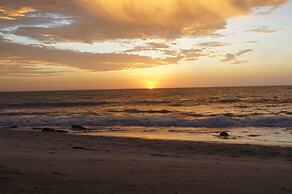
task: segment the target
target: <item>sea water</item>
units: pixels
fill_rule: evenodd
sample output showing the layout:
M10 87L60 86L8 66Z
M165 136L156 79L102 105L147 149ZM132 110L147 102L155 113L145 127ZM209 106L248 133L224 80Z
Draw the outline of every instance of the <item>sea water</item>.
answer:
M226 88L205 88L159 89L107 90L85 91L26 92L0 92L0 126L15 126L27 128L50 126L69 130L71 125L79 125L86 126L89 130L85 134L93 135L133 137L153 139L166 139L200 141L223 141L229 143L244 143L292 146L292 86L281 87L248 87ZM219 131L228 131L232 136L223 139L218 136Z

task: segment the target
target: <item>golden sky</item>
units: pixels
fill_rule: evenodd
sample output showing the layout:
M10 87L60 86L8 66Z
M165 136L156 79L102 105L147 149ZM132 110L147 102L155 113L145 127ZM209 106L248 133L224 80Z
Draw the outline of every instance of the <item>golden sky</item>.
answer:
M176 87L239 86L256 85L287 85L292 84L292 16L291 12L292 2L288 0L111 0L70 0L66 1L52 0L28 0L24 1L14 0L0 0L0 90L49 90L84 89L139 88Z

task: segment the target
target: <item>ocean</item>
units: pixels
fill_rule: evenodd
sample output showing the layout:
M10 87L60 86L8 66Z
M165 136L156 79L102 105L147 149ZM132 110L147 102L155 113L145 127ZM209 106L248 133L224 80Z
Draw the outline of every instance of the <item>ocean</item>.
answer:
M78 91L32 92L0 92L0 127L15 126L25 129L40 127L52 127L70 130L72 125L79 125L86 126L89 130L81 135L91 135L114 136L131 137L151 139L164 139L198 141L217 141L229 143L242 143L272 145L292 146L292 86L284 87L249 87L227 88L203 88L169 89L149 89ZM221 131L227 131L231 134L230 138L221 138L217 135Z

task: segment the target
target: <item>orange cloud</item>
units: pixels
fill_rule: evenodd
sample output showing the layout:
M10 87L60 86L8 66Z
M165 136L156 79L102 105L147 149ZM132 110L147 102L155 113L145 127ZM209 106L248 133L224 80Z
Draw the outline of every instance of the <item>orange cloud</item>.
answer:
M14 20L19 17L23 17L27 15L29 13L35 12L37 10L31 7L20 7L16 8L14 7L0 6L0 20Z
M189 36L218 36L217 30L224 29L227 19L248 14L256 8L264 6L275 7L287 2L287 0L169 0L72 0L65 1L55 0L28 0L24 1L16 0L1 0L0 5L0 14L1 26L13 28L7 33L21 35L38 39L49 44L56 41L83 42L89 42L122 39L126 42L132 39L154 38L165 39L172 39ZM66 50L61 50L43 47L29 46L5 42L0 40L0 59L14 58L20 61L32 62L37 61L47 64L66 66L95 71L107 71L146 67L151 67L160 65L173 64L183 60L195 60L203 56L208 56L211 54L204 51L204 49L214 47L224 46L224 43L216 42L209 42L198 45L200 49L182 49L172 50L168 44L158 43L151 43L145 47L138 47L123 54L110 53L108 54L98 54L77 52ZM139 56L130 52L146 51L144 50L160 51L165 57L160 59L143 56ZM235 61L241 55L250 51L246 51L241 54L227 54L222 61ZM60 25L65 17L71 20L65 25ZM28 13L34 13L34 17L26 17ZM8 32L0 31L0 35ZM54 23L48 27L47 23Z
M60 50L51 48L23 45L11 43L1 40L0 41L0 66L3 61L12 60L18 63L27 64L34 64L36 60L40 64L65 66L94 71L110 71L126 69L151 67L159 65L164 65L168 64L173 61L169 59L154 59L150 57L133 55L129 54L117 54L113 53L105 54L98 54L78 52L67 50Z
M30 0L35 3L36 8L47 12L50 11L72 17L73 23L70 25L57 28L48 29L40 27L27 27L19 28L18 34L36 37L40 39L45 39L49 36L52 40L73 41L83 41L90 42L99 40L112 39L149 38L176 38L184 36L201 35L214 35L214 32L225 27L226 20L230 18L248 14L256 8L264 6L275 7L286 2L287 0L214 0L133 0L117 0L113 1L105 0L75 0L62 2L54 0L48 2L44 1L36 1Z

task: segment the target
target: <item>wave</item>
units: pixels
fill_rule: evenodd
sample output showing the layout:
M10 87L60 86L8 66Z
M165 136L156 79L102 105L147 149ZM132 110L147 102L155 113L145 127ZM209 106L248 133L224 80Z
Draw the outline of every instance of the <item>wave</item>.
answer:
M43 115L47 115L50 113L48 112L0 112L0 116L30 116Z
M268 116L272 114L272 113L256 113L258 112L250 113L237 113L239 114L229 112L225 113L211 114L203 114L188 112L181 112L180 114L184 116L193 117L215 117L224 116L232 118L245 118L255 116ZM280 112L278 113L273 113L275 114L285 114L289 115L288 113Z
M251 99L229 98L223 98L221 99L207 99L201 100L203 99L183 100L151 100L133 101L129 101L126 99L122 99L115 101L90 101L72 102L68 101L56 102L31 102L13 103L9 102L5 103L0 103L0 108L5 109L31 108L47 108L54 107L58 108L77 107L95 106L112 105L142 105L146 106L151 105L162 105L174 107L189 106L208 105L216 103L223 104L237 104L236 107L241 108L248 108L250 104L262 104L260 103L269 104L288 104L292 103L292 99Z
M50 103L50 102L29 103L24 103L6 104L0 104L0 108L41 108L54 107L58 107L62 108L67 107L73 107L90 106L98 106L110 104L114 104L116 102L109 102L103 101L101 102L54 102Z
M279 114L281 114L292 115L292 112L290 111L280 111Z
M94 106L113 105L129 104L138 105L150 105L167 104L172 102L166 101L134 101L130 102L126 101L86 101L84 102L43 102L23 103L2 103L0 104L0 108L4 109L19 108L53 108L53 107L57 108L76 107Z
M208 116L208 115L196 113L190 112L181 112L180 114L184 116L195 117L204 117Z
M228 99L229 98L225 99L220 99L213 102L221 103L225 104L224 103L228 104L231 103L236 103L244 101L241 99L232 98Z
M276 115L277 113L278 115L281 114L292 115L292 112L284 111L277 112L273 113L259 113L255 112L249 113L240 113L238 114L229 112L225 113L211 114L204 114L192 112L187 112L171 110L164 109L158 110L138 109L125 109L121 110L117 109L111 109L107 111L111 113L121 113L138 114L142 113L143 114L178 114L183 116L192 117L215 117L220 116L233 117L231 118L238 117L242 117L261 116L268 116L272 114Z
M151 105L164 104L168 104L172 103L171 101L161 100L143 100L141 101L134 101L131 103L129 104L136 104Z
M123 110L110 110L107 112L120 113L139 113L154 114L163 114L172 113L172 111L168 110L150 110L134 109L127 109Z
M0 125L3 126L15 125L22 126L67 126L74 125L97 126L132 126L155 127L189 127L216 128L239 127L279 127L283 128L288 127L292 127L292 117L278 116L263 117L253 118L233 118L225 116L217 116L203 119L187 120L186 119L146 117L142 118L80 118L54 118L42 119L38 118L30 120L18 119L4 119L0 118Z

